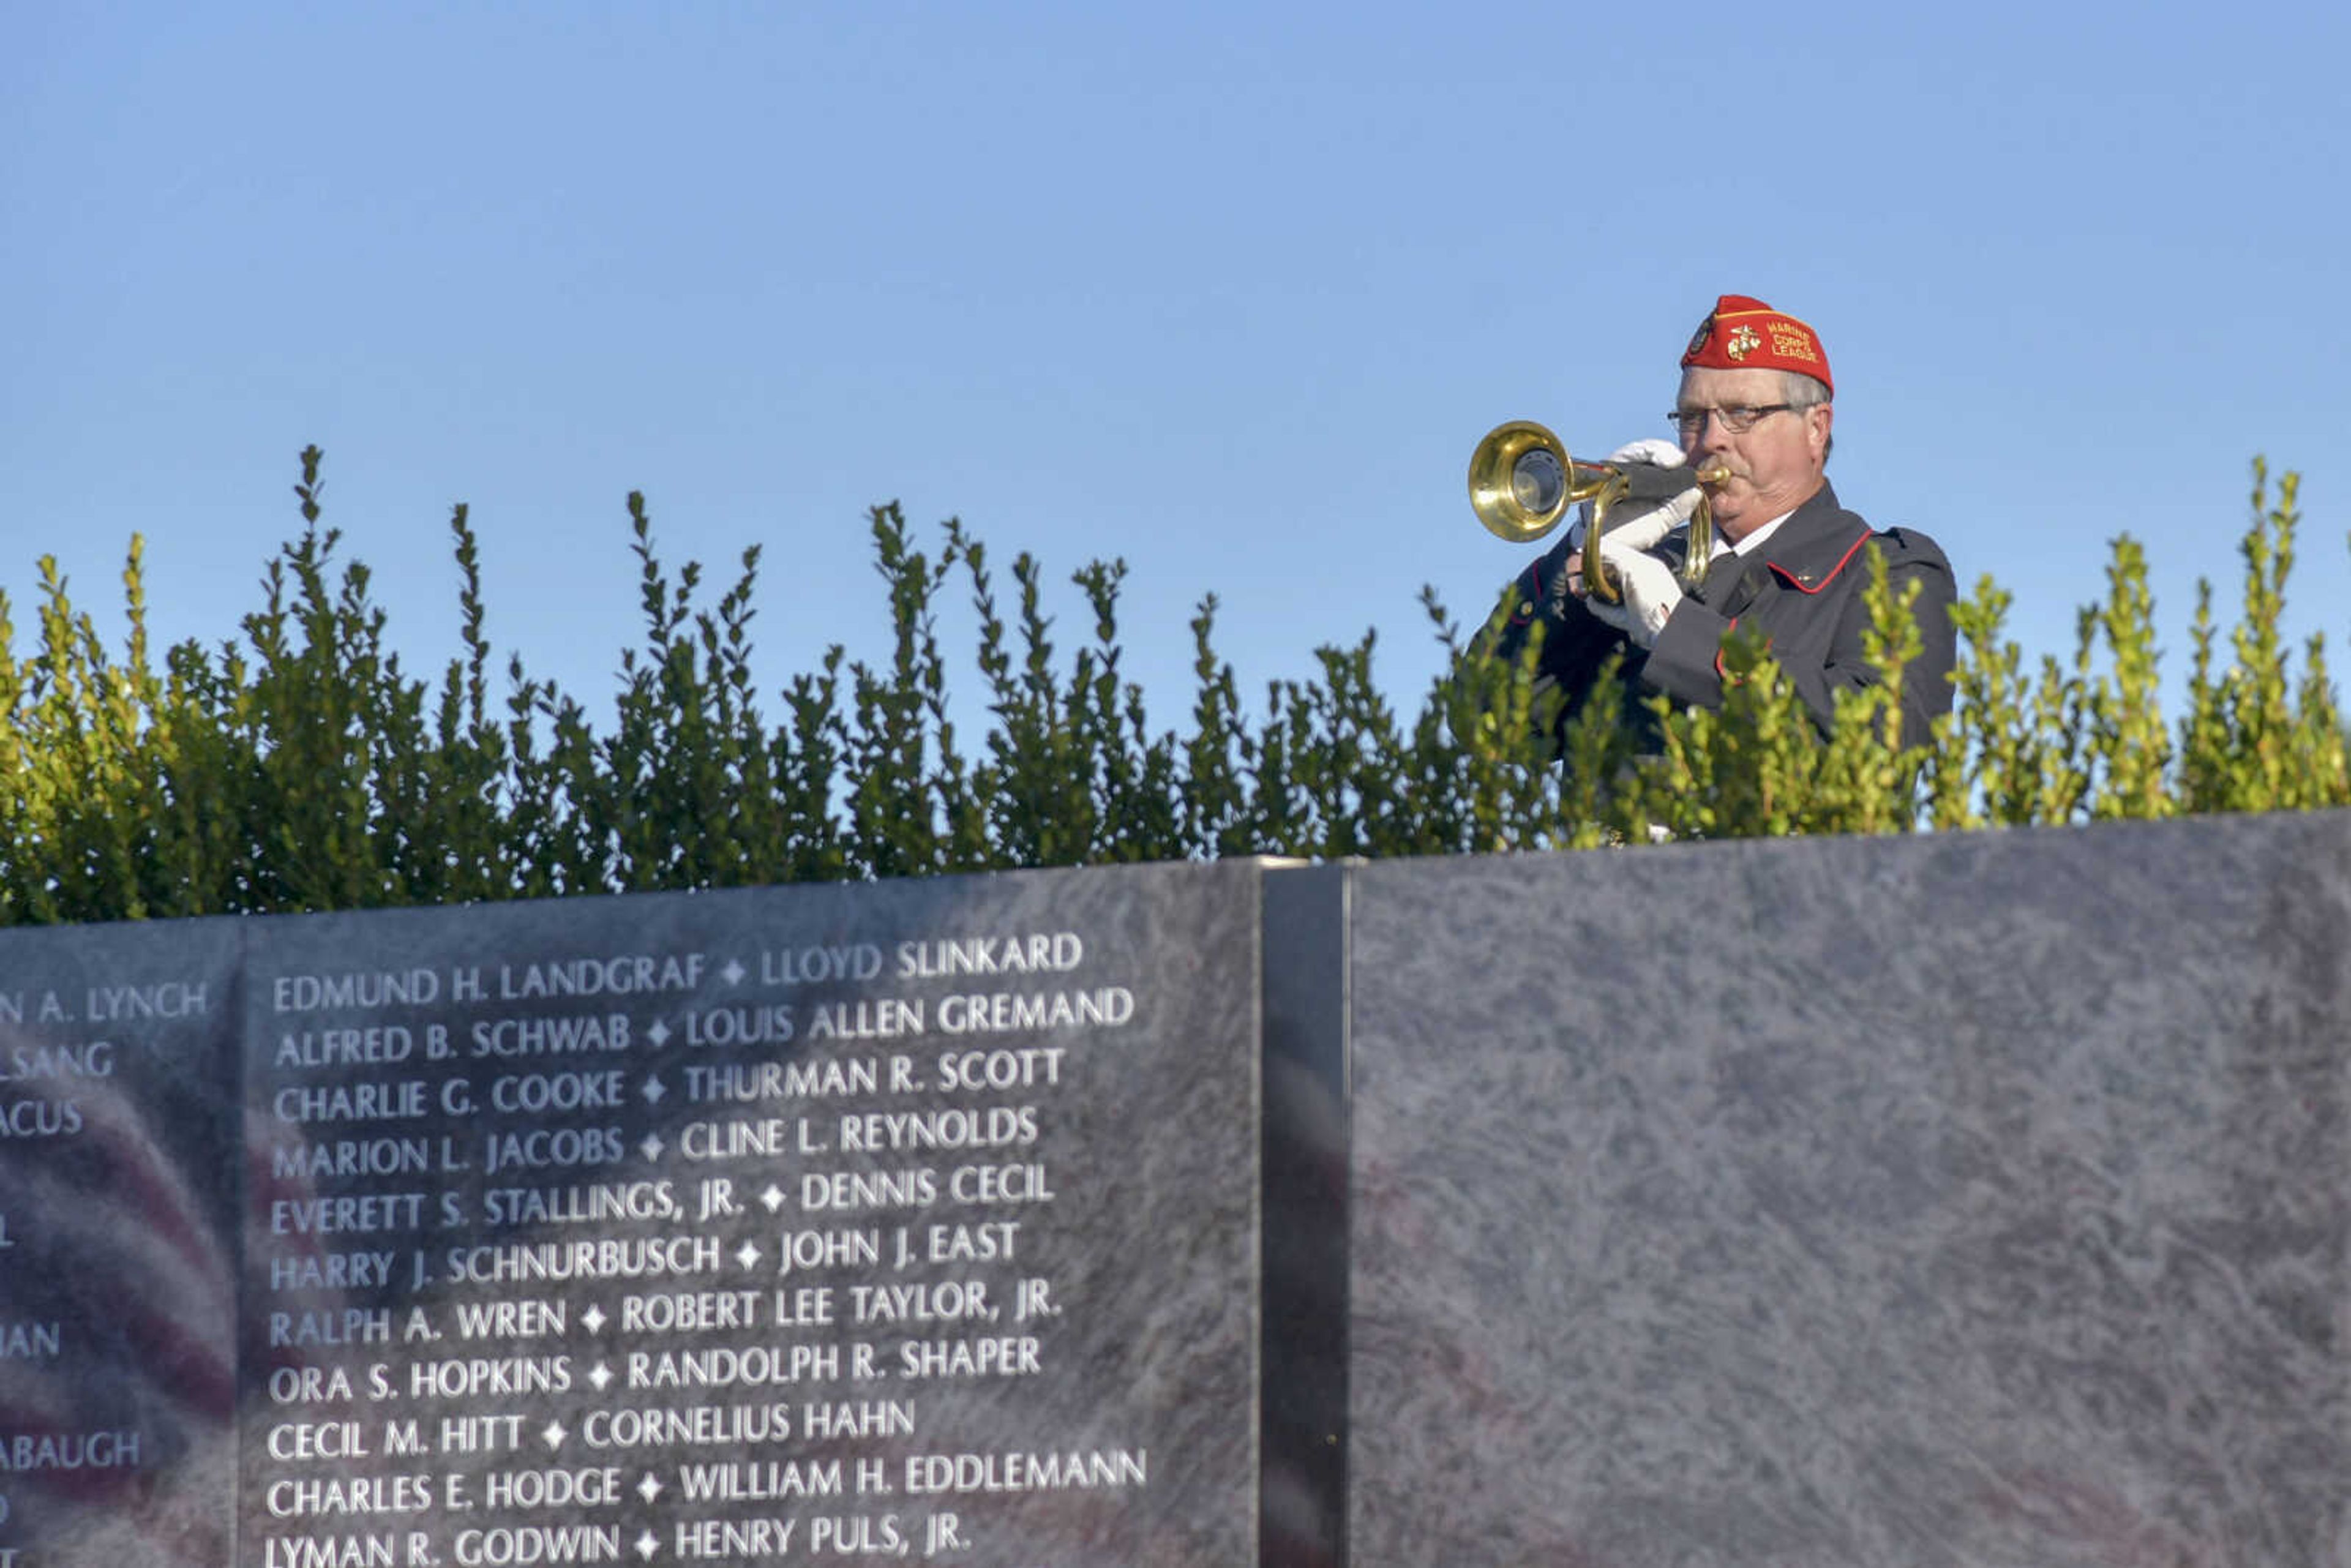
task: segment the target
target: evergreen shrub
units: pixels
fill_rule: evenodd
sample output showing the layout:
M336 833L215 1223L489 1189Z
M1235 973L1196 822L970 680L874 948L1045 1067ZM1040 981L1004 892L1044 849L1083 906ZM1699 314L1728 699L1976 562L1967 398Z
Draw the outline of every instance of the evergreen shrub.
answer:
M2298 524L2296 476L2254 469L2241 617L2224 641L2200 584L2184 717L2161 715L2146 555L2132 538L2115 540L2104 600L2083 609L2071 660L2026 658L2002 629L2011 598L1987 576L1959 605L1955 706L1926 746L1902 749L1891 694L1917 635L1879 572L1870 589L1883 687L1844 704L1823 739L1761 649L1734 643L1725 660L1736 680L1720 712L1677 712L1657 698L1663 755L1629 757L1604 695L1569 726L1558 757L1529 657L1509 666L1481 656L1430 594L1423 601L1452 665L1407 717L1373 679L1374 639L1318 651L1315 678L1275 681L1252 706L1213 647L1214 597L1193 621L1196 684L1187 731L1153 731L1121 664L1117 613L1123 563L1091 563L1074 574L1092 627L1073 650L1057 646L1040 563L1016 557L1007 595L982 543L951 520L932 554L893 504L870 519L890 621L887 659L869 665L835 649L785 687L771 720L749 674L758 549L715 603L704 601L699 567L664 568L643 497L628 497L644 626L605 721L509 656L496 695L468 510L449 519L462 584L460 649L435 680L411 675L389 650L368 573L320 524L319 452L301 455L301 532L266 566L260 605L221 643L150 647L139 539L123 573L128 634L115 653L71 601L53 558L41 559L37 620L24 652L0 594L0 922L15 924L331 909L1258 854L1318 858L1593 847L1772 834L1884 832L2340 806L2351 800L2344 722L2317 636L2295 657L2279 630ZM974 675L990 721L975 746L956 731L934 608L960 584L978 612Z

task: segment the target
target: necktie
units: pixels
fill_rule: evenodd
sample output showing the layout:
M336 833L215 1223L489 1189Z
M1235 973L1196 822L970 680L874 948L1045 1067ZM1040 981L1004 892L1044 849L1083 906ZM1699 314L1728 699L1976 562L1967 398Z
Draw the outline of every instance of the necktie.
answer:
M1699 589L1698 599L1708 608L1720 612L1736 589L1747 563L1745 558L1734 550L1725 549L1719 553L1711 563Z

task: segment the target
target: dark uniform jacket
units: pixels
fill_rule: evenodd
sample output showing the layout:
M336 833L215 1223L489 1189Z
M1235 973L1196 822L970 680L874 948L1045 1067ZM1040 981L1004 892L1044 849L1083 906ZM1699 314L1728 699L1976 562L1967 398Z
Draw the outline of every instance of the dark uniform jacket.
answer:
M1564 540L1518 579L1513 616L1497 647L1505 655L1517 651L1537 617L1547 623L1540 669L1568 698L1562 721L1580 707L1605 658L1621 647L1628 695L1660 689L1679 702L1717 708L1722 697L1721 643L1732 628L1761 635L1823 734L1832 723L1835 692L1861 690L1877 683L1865 658L1868 550L1884 553L1896 598L1913 580L1922 584L1916 611L1926 646L1904 669L1902 699L1905 745L1924 743L1932 717L1950 710L1956 636L1948 612L1955 599L1954 575L1941 549L1926 535L1900 528L1879 532L1841 506L1826 483L1751 554L1720 554L1700 589L1685 596L1646 654L1567 591L1565 561L1573 548ZM1627 719L1646 730L1639 714Z

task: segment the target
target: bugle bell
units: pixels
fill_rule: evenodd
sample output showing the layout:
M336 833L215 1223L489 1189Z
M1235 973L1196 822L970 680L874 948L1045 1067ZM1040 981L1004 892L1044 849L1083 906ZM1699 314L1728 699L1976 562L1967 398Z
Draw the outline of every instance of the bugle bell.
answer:
M1469 463L1468 487L1472 507L1488 530L1511 543L1531 543L1551 532L1577 503L1590 502L1593 516L1583 548L1583 575L1589 596L1610 604L1622 599L1614 576L1602 562L1596 546L1608 525L1608 511L1624 499L1657 503L1672 500L1695 484L1719 484L1731 476L1728 468L1718 464L1695 470L1646 464L1590 464L1574 461L1558 437L1540 423L1520 420L1501 423L1479 442ZM1687 548L1679 573L1685 586L1693 590L1703 578L1712 554L1714 533L1709 504L1702 492L1688 526Z

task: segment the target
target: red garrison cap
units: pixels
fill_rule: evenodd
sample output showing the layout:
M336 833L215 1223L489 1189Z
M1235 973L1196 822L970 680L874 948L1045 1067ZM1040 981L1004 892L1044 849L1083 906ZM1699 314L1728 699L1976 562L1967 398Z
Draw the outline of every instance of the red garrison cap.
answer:
M1683 368L1758 368L1790 371L1812 377L1834 392L1828 362L1816 333L1807 323L1746 296L1723 295L1695 333L1679 362Z

